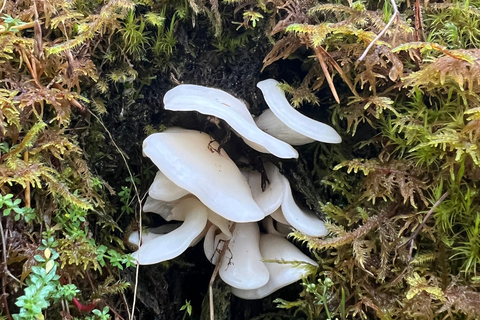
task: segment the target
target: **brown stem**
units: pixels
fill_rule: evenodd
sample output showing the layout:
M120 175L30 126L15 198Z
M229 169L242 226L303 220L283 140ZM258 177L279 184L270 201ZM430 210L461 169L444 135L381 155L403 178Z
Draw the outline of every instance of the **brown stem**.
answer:
M407 259L409 265L410 261L411 263L413 250L414 241L416 237L423 228L426 223L426 222L433 213L438 206L442 203L444 199L448 196L449 192L447 191L440 197L432 207L424 218L420 225L417 227L412 235L406 243L410 243L409 253L408 260Z
M213 290L213 284L219 271L222 262L226 252L227 252L229 244L231 238L225 241L222 249L217 260L217 263L212 274L209 284L209 302L210 316L210 320L214 320L214 311ZM229 228L233 238L233 233L235 229L236 225L235 223Z
M314 47L314 50L316 54L316 56L321 66L328 84L337 103L340 103L340 101L332 79L328 70L328 68L324 59L323 54L319 47Z
M31 207L31 198L30 191L31 191L30 187L30 183L28 181L25 188L25 206L29 208ZM27 164L29 160L29 155L28 151L25 151L24 154L24 160Z

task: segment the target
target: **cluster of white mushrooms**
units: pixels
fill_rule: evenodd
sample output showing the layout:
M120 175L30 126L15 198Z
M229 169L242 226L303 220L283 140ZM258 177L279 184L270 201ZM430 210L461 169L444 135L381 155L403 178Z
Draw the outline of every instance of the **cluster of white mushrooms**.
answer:
M242 171L207 133L179 128L169 128L163 132L150 135L143 143L143 151L159 169L143 208L145 212L159 213L166 221L184 221L180 224L169 224L143 232L141 245L134 255L139 264L145 265L157 263L174 258L204 238L204 251L208 259L214 264L220 263L219 276L232 287L232 293L243 299L260 299L285 286L299 280L314 270L317 264L284 238L293 228L311 236L325 236L327 232L323 223L313 212L300 208L294 201L289 182L271 162L264 165L269 184L262 191L262 175L255 171ZM329 126L306 117L295 110L288 102L283 91L275 80L269 79L257 84L270 108L254 120L242 101L221 90L194 85L180 85L167 92L164 98L165 109L176 111L194 111L219 118L227 122L235 133L243 139L247 145L262 153L270 153L280 158L298 158L298 153L292 146L317 141L340 144L341 138L335 130ZM129 238L130 243L139 245L138 233L132 233ZM219 255L228 239L228 249L223 250L224 256ZM264 233L260 232L259 221L263 224Z

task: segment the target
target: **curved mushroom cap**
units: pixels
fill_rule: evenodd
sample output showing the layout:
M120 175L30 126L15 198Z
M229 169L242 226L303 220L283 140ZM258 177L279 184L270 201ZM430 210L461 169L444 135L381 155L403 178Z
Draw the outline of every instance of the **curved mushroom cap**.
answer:
M231 239L231 234L229 237L225 234L215 225L211 225L208 229L204 239L204 251L205 255L210 262L216 266L218 258L219 257L219 253L222 249L224 244L227 240Z
M159 235L168 233L179 227L182 224L178 223L174 223L176 224L167 224L154 228L149 228L142 232L142 244L144 244L149 241L156 238ZM134 231L128 236L127 241L131 244L135 246L139 246L139 233L138 231Z
M305 234L310 236L317 237L321 237L329 234L325 227L324 222L319 219L313 212L308 210L302 209L296 204L291 191L290 185L287 178L283 177L285 189L284 190L284 195L281 210L285 219L291 226Z
M258 288L265 285L269 279L269 273L265 265L262 260L259 247L260 233L257 223L243 223L236 225L233 235L230 241L228 250L222 260L219 273L220 277L228 284L233 287L246 290Z
M149 189L149 196L157 200L168 201L174 201L190 193L188 191L179 187L169 179L159 170L156 175L154 180Z
M269 281L262 287L250 290L245 290L235 287L232 288L232 293L237 296L243 299L260 299L269 295L279 289L297 281L315 271L318 264L314 261L305 255L297 248L285 239L281 237L270 234L262 234L260 240L260 250L270 275ZM299 261L305 264L296 265Z
M213 150L218 148L218 143L212 142L209 135L197 131L175 128L172 130L168 129L161 133L153 134L146 138L143 144L143 151L165 175L169 179L178 186L192 193L210 209L229 220L237 222L248 222L261 220L264 216L263 212L254 201L247 182L234 163L223 150L217 152Z
M284 190L284 181L281 174L276 166L271 163L265 163L264 167L266 175L268 179L265 190L262 190L262 174L257 171L252 171L248 172L248 180L252 193L254 199L265 214L265 216L269 215L279 208L282 202Z
M217 117L226 121L237 134L251 147L260 152L267 153L271 153L280 158L298 158L298 152L288 144L269 135L258 128L249 112L245 103L222 90L195 85L183 84L168 91L164 97L165 110L180 111L196 111L200 113Z
M257 86L263 93L265 101L276 117L291 129L305 136L318 141L330 143L340 143L342 140L339 134L331 127L323 123L314 120L305 116L297 111L291 106L286 98L283 90L278 85L278 81L272 79L268 79L258 83ZM274 133L269 130L270 135Z
M292 145L297 146L307 144L315 141L315 139L310 138L295 131L290 128L284 123L275 115L271 109L266 109L260 116L255 119L256 125L265 132L275 137L280 140L284 141Z
M197 238L203 231L207 223L207 208L197 199L193 197L189 197L181 200L173 207L179 216L183 216L184 223L176 229L166 234L159 235L144 243L133 255L139 264L144 265L153 264L172 259L178 256L186 250Z

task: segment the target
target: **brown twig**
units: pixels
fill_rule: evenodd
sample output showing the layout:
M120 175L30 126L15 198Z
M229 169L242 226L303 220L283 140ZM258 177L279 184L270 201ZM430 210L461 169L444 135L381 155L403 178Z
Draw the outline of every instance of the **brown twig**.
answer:
M25 189L25 206L29 208L31 207L31 198L30 191L31 191L30 187L30 183L27 181ZM28 163L29 159L29 155L28 151L25 151L24 154L24 162L27 163Z
M410 245L408 258L407 259L407 265L401 273L392 281L391 285L395 285L402 279L404 274L407 272L408 268L409 265L412 260L412 257L414 241L416 237L419 233L425 224L426 222L433 213L438 206L442 203L444 199L448 196L449 192L447 191L440 197L432 207L424 218L420 225L417 227L409 239L404 243L397 248L400 248L404 246L409 245Z
M132 181L134 181L134 177L126 158L124 153L116 143L110 131L106 127L102 120L95 114L88 109L87 110L100 124L108 135L112 143L121 156L127 169L127 170ZM130 320L133 320L134 318L137 295L139 275L139 266L137 263L136 271L134 289L134 295L132 305L132 313L128 312L130 316L129 317ZM142 205L142 200L139 193L137 186L134 182L133 186L135 193L135 195L138 201L139 213L141 213ZM142 230L142 221L140 216L138 220L139 222L139 238L141 242ZM128 310L128 304L127 307Z
M8 271L7 266L7 256L5 238L2 222L3 224L3 218L2 220L0 216L0 229L2 244L2 251L4 271ZM9 320L12 320L12 318L9 311L8 304L6 299L7 295L6 290L6 278L7 272L4 272L2 278L2 291L5 302L4 302L6 310L6 314Z
M314 51L323 71L328 84L335 99L337 103L340 103L339 97L337 93L336 89L334 85L324 58L322 50L318 47L314 47Z
M219 271L222 262L226 252L227 252L229 244L231 238L224 242L224 244L217 260L217 263L212 274L209 284L209 304L210 316L210 320L214 320L214 311L213 290L213 284ZM234 223L230 228L230 232L233 238L233 233L235 229L236 224Z
M449 192L447 191L440 197L432 207L424 218L420 225L417 227L409 239L404 245L406 245L410 242L409 255L407 260L408 264L410 263L412 259L412 255L413 251L414 241L416 237L423 228L429 218L433 213L438 206L442 203L444 199L448 196Z
M394 12L388 23L367 47L363 53L358 60L358 61L362 61L366 56L367 54L376 42L383 36L395 19L398 19L399 15L399 13L395 0L390 0L393 7Z

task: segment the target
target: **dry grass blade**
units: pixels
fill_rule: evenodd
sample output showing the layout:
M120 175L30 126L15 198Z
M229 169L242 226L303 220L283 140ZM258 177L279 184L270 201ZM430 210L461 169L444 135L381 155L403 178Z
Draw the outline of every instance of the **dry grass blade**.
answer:
M321 66L328 84L337 103L340 103L340 100L332 79L325 61L322 50L321 51L320 46L318 47L314 47L314 50L318 60Z

